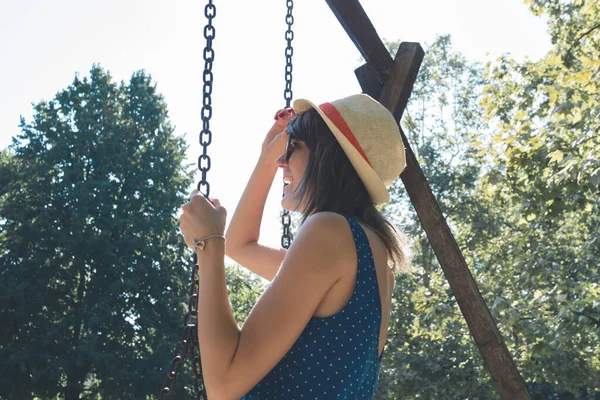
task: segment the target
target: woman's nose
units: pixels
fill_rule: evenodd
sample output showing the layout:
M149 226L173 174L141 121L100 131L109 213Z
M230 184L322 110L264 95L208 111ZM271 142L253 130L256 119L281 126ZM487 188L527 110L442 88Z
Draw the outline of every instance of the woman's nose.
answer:
M284 151L276 160L276 162L279 168L286 168L287 164L288 164L286 159L285 161L285 153Z

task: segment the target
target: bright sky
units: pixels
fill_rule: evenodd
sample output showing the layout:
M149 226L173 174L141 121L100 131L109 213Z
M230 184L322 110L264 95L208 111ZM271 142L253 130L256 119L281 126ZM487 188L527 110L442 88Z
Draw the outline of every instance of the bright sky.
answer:
M87 77L93 63L100 63L117 80L127 80L135 70L146 69L167 101L171 119L177 134L185 135L190 146L187 156L190 163L194 163L201 151L197 138L201 125L200 119L204 42L202 31L205 22L203 1L177 0L53 0L1 0L0 8L0 149L5 148L17 133L20 114L30 121L32 116L31 103L53 98L56 93L70 84L76 72ZM213 143L208 150L213 164L208 176L212 197L218 197L232 215L259 154L261 144L276 110L283 106L285 29L285 0L216 0L213 117L211 124ZM503 53L512 53L517 59L541 57L551 47L545 23L530 13L522 0L431 0L405 1L361 0L362 4L381 37L390 40L429 43L438 35L451 33L455 48L471 59L483 61L496 58ZM336 19L324 0L296 0L294 11L294 98L302 97L317 102L330 101L361 91L353 72L359 65L360 55ZM275 179L266 207L262 225L261 242L273 246L279 246L280 225L278 221L282 184L280 173Z

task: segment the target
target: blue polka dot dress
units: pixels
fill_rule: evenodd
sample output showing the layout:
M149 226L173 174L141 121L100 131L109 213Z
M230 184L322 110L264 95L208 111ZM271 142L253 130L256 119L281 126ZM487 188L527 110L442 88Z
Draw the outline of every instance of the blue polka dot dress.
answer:
M382 309L373 257L366 234L360 225L346 216L352 230L357 250L358 260L356 285L351 298L344 308L335 315L324 318L312 317L297 341L279 363L248 393L240 400L319 399L373 399L379 378L381 359L378 355L378 348Z

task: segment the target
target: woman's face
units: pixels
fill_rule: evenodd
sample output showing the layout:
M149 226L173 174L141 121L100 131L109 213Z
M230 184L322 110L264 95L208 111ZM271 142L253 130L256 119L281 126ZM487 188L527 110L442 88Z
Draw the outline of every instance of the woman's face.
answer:
M286 184L284 188L284 196L281 203L283 208L289 211L293 211L298 209L297 200L292 197L297 188L303 175L307 165L309 155L309 151L304 142L295 139L290 135L288 139L285 151L276 161L279 167L283 169L283 179Z

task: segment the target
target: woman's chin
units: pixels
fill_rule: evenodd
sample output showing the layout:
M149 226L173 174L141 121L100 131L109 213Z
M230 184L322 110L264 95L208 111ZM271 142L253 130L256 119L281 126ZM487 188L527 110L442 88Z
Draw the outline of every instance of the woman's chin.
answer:
M298 211L297 210L297 205L295 201L290 197L292 197L292 193L288 193L284 192L284 195L281 201L281 204L282 208L290 212Z
M291 201L285 197L283 199L282 197L281 204L282 208L288 211L289 212L291 212L295 210L295 208Z
M289 185L283 188L283 196L281 200L281 207L290 212L300 212L300 205L299 205L295 195L296 193L296 189L292 189Z

